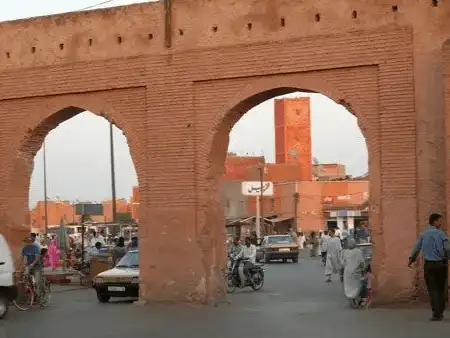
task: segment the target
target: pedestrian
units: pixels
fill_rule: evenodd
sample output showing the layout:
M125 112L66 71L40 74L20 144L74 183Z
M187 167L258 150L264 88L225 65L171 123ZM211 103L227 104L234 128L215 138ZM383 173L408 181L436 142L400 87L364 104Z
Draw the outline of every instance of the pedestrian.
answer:
M306 238L303 232L299 232L298 237L298 245L300 250L304 249L306 240Z
M118 238L116 245L112 250L111 258L111 262L112 266L116 266L116 265L120 260L126 253L125 240L122 236Z
M361 280L364 275L366 268L366 264L362 251L356 248L356 241L350 237L347 242L347 247L343 250L342 255L343 280L344 292L346 297L351 303L359 300L361 291Z
M312 231L310 236L311 236L309 241L310 247L310 257L317 257L317 251L319 244L319 243L316 232Z
M443 218L441 214L434 213L429 216L429 226L418 238L416 244L411 253L408 264L409 268L416 260L421 250L424 260L424 277L429 296L432 313L431 321L442 321L443 315L446 305L446 297L448 265L448 260L450 249L449 240L441 228L443 224Z
M288 233L292 238L295 243L298 243L298 236L296 231L292 228L290 228L288 232Z
M343 280L343 273L341 263L341 257L342 247L340 238L335 236L335 229L331 229L329 232L330 237L327 241L327 250L325 270L325 282L331 282L332 278L332 274L341 274L341 280Z
M326 244L330 237L328 234L328 230L325 230L319 240L319 245L321 253L321 257L324 267L326 263L327 249Z

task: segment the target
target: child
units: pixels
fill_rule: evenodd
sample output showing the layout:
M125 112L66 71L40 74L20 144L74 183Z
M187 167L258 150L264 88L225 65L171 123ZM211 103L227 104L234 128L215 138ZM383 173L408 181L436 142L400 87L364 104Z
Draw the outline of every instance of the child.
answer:
M48 254L48 249L46 248L42 248L41 251L40 256L41 254L41 260L42 258L44 269L45 267L49 267L51 266L50 262L50 258Z
M370 307L372 299L372 280L373 276L371 270L371 265L369 264L366 269L365 274L363 279L364 283L363 287L364 293L365 303L366 307Z

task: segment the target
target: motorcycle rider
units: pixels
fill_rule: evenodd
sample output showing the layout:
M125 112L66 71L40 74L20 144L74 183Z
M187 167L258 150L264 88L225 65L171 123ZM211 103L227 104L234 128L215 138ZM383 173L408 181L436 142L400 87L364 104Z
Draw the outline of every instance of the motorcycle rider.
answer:
M254 266L256 262L256 247L255 245L251 243L251 238L246 236L245 240L245 244L243 248L243 257L244 261L243 270L246 280L248 281L252 278L251 277L250 271Z
M239 236L234 236L231 245L229 246L229 250L228 252L229 256L233 256L234 257L238 256L243 249L242 245L241 245Z
M235 236L232 243L229 248L228 253L229 256L231 260L236 261L241 260L243 256L243 246L241 245L239 236ZM235 267L233 271L233 275L238 275L239 277L238 271L238 267L240 264L240 262L236 262ZM233 264L230 261L229 264Z

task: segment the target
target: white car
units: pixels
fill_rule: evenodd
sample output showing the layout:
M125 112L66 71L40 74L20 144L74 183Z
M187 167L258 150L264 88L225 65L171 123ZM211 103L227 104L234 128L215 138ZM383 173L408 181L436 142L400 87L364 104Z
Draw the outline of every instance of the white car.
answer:
M3 235L0 234L0 320L6 315L10 302L15 299L16 295L16 288L14 284L14 268L12 256L11 251L6 240Z
M93 286L97 293L97 298L99 302L104 303L108 302L111 297L120 297L139 298L139 250L130 250L125 255L117 264L114 268L103 272L96 276L93 281Z

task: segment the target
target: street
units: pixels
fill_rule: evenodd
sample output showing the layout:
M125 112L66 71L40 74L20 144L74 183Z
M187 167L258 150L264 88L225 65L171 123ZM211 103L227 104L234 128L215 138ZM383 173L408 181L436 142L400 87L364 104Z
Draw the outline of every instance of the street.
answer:
M318 259L301 259L298 264L286 263L273 263L266 266L266 280L264 288L257 292L250 289L239 290L228 298L230 302L206 307L191 307L175 305L149 305L142 307L132 306L131 301L113 301L107 304L99 304L92 289L84 289L53 293L50 307L42 310L37 308L27 312L18 312L13 309L1 323L0 337L19 338L38 336L47 338L104 337L122 337L128 334L133 337L181 337L185 338L218 337L326 337L346 338L359 337L423 337L432 330L434 336L448 334L450 327L450 314L444 322L429 322L428 318L430 314L427 308L419 309L383 309L353 310L349 309L341 290L341 283L335 279L331 284L324 283L323 268Z

